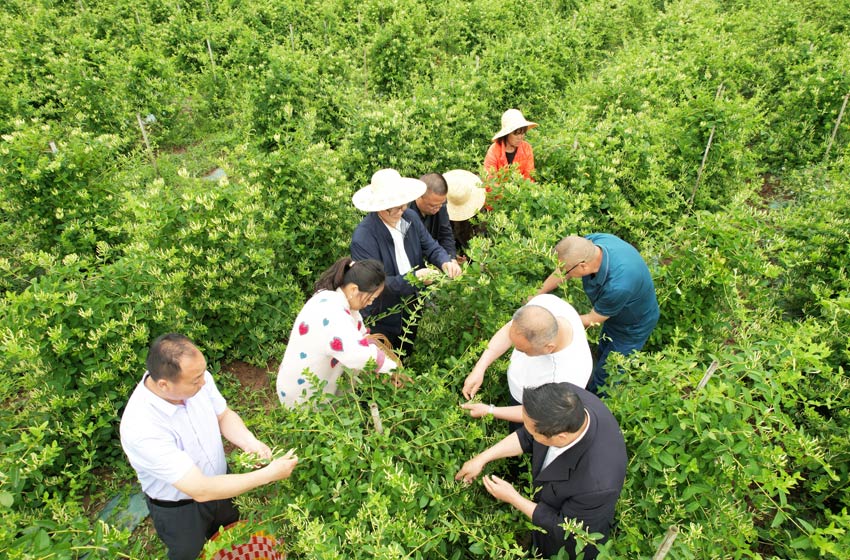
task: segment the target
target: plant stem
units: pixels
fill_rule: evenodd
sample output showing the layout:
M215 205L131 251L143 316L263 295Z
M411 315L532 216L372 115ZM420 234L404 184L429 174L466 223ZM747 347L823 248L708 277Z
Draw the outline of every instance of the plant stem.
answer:
M688 202L688 206L692 206L695 196L695 194L700 183L703 172L706 164L707 158L713 139L716 129L716 124L711 127L710 134L704 153L695 184ZM723 82L718 87L715 98L715 102L719 99L724 88Z
M845 111L847 105L850 98L850 91L844 97L843 103L838 116L829 141L823 160L825 162L828 157L834 140L838 130Z
M675 525L669 527L660 545L651 560L663 560L666 556L673 544L678 534L678 527Z

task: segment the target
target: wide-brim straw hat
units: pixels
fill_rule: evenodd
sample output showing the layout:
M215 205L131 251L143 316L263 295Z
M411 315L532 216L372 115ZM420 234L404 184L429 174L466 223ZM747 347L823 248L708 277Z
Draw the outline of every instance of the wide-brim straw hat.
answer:
M447 210L451 221L461 221L468 220L478 212L484 204L486 195L485 189L481 187L482 181L478 176L471 172L465 170L455 169L442 174L448 186L447 197Z
M360 189L353 195L352 200L355 207L360 210L369 212L385 210L399 206L417 199L425 193L427 188L426 184L418 179L402 177L395 169L382 169L373 174L370 184Z
M538 124L527 120L519 110L515 109L509 109L502 114L501 121L501 130L494 135L492 139L494 142L499 138L503 137L520 128L526 127L530 129L538 126Z

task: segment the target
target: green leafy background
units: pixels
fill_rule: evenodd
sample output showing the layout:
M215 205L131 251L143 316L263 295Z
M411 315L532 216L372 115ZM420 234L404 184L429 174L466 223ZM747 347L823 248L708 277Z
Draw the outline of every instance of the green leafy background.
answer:
M461 415L459 387L489 337L537 287L553 265L550 247L565 234L607 230L636 245L652 268L662 318L644 353L625 359L607 401L625 432L630 460L613 538L600 555L609 558L650 557L671 524L680 528L669 558L845 558L850 547L849 443L850 225L850 115L836 122L850 88L850 3L846 0L536 1L283 0L5 0L0 3L0 408L0 548L8 558L159 557L164 551L147 526L134 533L95 520L96 509L111 493L136 489L116 436L120 412L140 374L149 340L165 331L181 331L199 342L230 401L257 434L280 448L296 447L302 460L290 481L259 489L239 499L245 514L283 539L292 558L516 558L527 521L477 486L462 488L451 479L464 460L504 435L506 426ZM500 114L511 106L541 125L530 134L538 170L534 185L515 177L494 189L464 276L434 288L421 311L417 352L405 365L416 382L399 391L369 375L330 405L285 411L274 405L272 383L292 322L320 272L345 252L359 216L349 198L378 168L393 167L408 176L457 168L478 171ZM220 366L237 359L271 369L266 389L251 392ZM506 399L501 361L489 370L482 397L487 402ZM560 293L583 312L588 302L575 283ZM378 403L386 432L374 433L367 403ZM713 361L718 367L705 389L695 387ZM221 182L201 179L218 166L228 174Z

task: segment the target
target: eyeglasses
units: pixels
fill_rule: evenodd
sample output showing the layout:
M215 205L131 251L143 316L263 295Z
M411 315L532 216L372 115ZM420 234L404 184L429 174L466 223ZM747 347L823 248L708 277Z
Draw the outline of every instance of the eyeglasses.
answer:
M511 134L516 135L525 135L527 132L527 127L523 127L513 131Z
M401 212L402 212L408 208L408 204L403 204L398 206L389 208L385 210L383 210L389 214L391 214Z
M577 263L564 272L563 271L563 276L567 276L571 272L577 267L582 264L585 263L585 259Z

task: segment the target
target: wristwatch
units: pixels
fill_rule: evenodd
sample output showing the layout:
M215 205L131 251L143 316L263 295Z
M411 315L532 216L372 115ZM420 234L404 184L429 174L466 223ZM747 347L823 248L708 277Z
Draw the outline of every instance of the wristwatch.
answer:
M489 404L488 409L488 414L492 416L493 415L495 410L495 406L493 404Z

